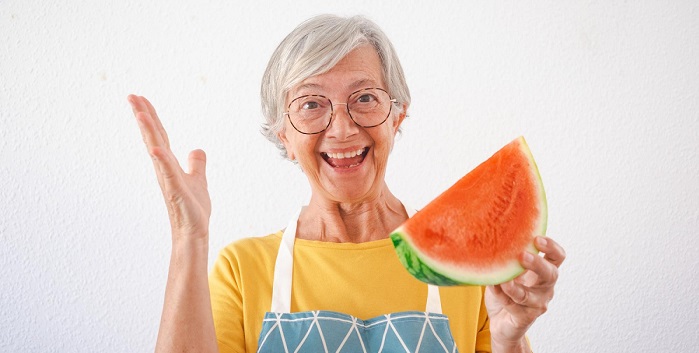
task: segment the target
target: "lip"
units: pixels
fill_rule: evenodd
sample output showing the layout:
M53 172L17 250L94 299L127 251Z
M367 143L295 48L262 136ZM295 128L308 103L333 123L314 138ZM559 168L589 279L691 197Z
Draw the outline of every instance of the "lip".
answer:
M336 172L343 173L350 172L356 170L362 166L365 162L371 148L370 146L354 146L346 148L335 148L326 150L319 153L324 162L323 164L330 168L332 170ZM359 150L363 150L362 154L363 156L362 160L358 164L348 167L340 167L332 165L329 161L329 154L341 153L352 152L358 151ZM351 158L356 158L354 157L348 157Z
M360 149L366 149L370 147L368 146L356 145L357 146L352 146L344 148L332 148L325 150L323 150L319 153L342 153L356 151Z

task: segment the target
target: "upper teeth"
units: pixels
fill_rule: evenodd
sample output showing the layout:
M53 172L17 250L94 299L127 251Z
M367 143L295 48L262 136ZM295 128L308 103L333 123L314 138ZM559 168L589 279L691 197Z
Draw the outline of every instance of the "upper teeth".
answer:
M326 153L326 154L329 158L338 159L349 158L354 157L363 153L364 152L364 148L355 151L334 153Z

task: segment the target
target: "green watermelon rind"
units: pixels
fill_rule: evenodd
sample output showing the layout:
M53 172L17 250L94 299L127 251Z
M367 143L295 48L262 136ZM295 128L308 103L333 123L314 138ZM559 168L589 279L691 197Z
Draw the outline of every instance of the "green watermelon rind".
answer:
M495 267L486 271L478 270L470 271L463 268L448 266L433 261L427 256L423 254L415 247L411 243L409 234L401 227L391 234L391 238L400 261L410 274L421 281L431 284L441 286L472 285L494 285L506 282L515 278L525 271L518 261L514 260L507 264ZM534 255L538 252L531 243L525 250Z
M408 271L411 275L420 280L427 283L440 286L453 286L463 284L461 283L434 271L431 267L425 264L421 257L417 255L417 251L407 242L400 228L393 232L390 236L401 263Z

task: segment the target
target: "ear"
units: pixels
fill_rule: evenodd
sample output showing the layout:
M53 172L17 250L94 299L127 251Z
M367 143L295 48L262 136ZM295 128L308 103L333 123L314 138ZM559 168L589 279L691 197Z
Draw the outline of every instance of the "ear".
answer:
M408 105L404 103L402 105L402 111L396 118L392 120L392 127L394 131L394 134L397 134L399 128L403 121L407 115L407 113Z
M277 136L286 149L287 156L291 161L295 160L295 155L292 148L290 147L293 146L289 142L286 136L285 131L286 130L283 130L279 132L278 131Z

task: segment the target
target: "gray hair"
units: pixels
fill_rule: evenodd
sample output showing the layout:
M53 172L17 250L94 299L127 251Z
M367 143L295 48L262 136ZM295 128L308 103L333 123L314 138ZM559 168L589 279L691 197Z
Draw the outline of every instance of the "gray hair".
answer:
M262 79L261 92L262 110L266 120L262 127L262 134L280 149L283 156L287 156L285 148L277 136L284 128L284 116L286 96L292 88L308 78L327 72L354 49L363 44L372 44L380 58L385 82L392 97L396 99L400 109L394 109L399 113L403 113L403 106L410 105L410 94L401 65L393 46L383 31L373 22L361 16L345 18L332 15L320 15L307 20L294 29L277 47L270 60Z

